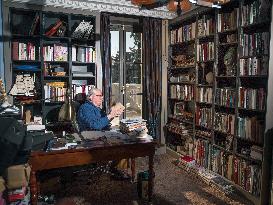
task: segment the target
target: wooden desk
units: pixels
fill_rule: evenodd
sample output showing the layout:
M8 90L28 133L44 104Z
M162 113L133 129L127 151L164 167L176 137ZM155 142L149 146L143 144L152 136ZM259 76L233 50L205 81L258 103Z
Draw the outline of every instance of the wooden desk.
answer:
M149 183L148 187L149 201L153 200L152 199L153 189L153 164L154 164L153 160L155 152L155 144L152 142L140 142L136 143L116 145L104 145L100 147L92 147L77 149L66 150L47 152L38 151L32 152L30 158L29 162L31 166L30 186L31 192L31 201L32 205L36 205L37 203L38 190L39 190L36 174L38 172L44 170L74 166L80 165L84 165L96 162L108 161L113 160L118 160L128 158L144 157L147 156L149 157Z

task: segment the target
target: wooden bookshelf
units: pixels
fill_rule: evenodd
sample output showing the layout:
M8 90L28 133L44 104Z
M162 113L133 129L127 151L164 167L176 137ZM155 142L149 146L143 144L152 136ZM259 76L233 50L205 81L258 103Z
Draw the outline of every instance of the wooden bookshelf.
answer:
M173 60L172 62L173 55L178 53L175 48L179 46L180 50L182 54L189 55L185 49L195 43L195 72L194 98L191 100L194 105L193 114L193 143L200 143L203 139L206 147L201 148L208 149L207 140L214 147L217 159L220 160L222 152L232 156L232 163L237 162L239 167L248 164L247 169L255 170L257 178L253 178L258 186L250 193L248 188L238 182L232 182L255 204L259 204L265 200L261 199L265 192L263 184L265 179L261 176L268 171L262 169L264 161L260 161L242 153L250 153L252 145L258 145L260 148L269 146L258 141L240 136L239 127L243 127L246 131L248 136L259 136L263 138L264 134L266 107L266 98L268 90L267 86L268 74L269 49L268 48L270 35L271 9L264 19L260 20L264 14L260 15L257 0L244 1L234 0L229 3L218 10L199 8L189 13L185 19L181 18L175 19L170 22L171 43L170 50L170 63L169 67L175 67ZM195 114L199 108L206 110L211 107L212 113L212 126L210 129L202 124L207 121L205 116L202 116L201 123L196 121L200 116ZM187 25L191 25L196 21L195 36L191 36L191 44L178 41L184 38L180 33L182 27L184 31L192 32L192 28L187 31ZM208 92L202 90L203 94L197 93L202 88L213 88L212 101L207 102L207 96L200 103L199 95L203 95L208 96ZM221 122L219 115L232 119L228 127L221 129L216 124ZM207 73L211 71L213 74L213 83L208 85L205 78ZM169 114L173 114L173 106L176 104L168 97ZM221 145L230 140L231 149L229 151ZM177 69L174 74L181 73L181 75L194 71L190 69L186 72L184 69L180 71ZM224 59L228 57L232 60L233 66L228 67ZM187 153L196 159L198 150L195 146L193 153ZM212 138L200 135L200 131L207 131L206 134ZM231 164L232 172L235 173L235 165ZM257 42L257 47L251 46L253 41ZM206 165L207 168L213 171L212 165ZM201 36L198 32L199 28L203 28ZM209 157L211 162L213 162L213 156L203 155ZM222 90L219 97L217 97L217 91ZM234 90L232 96L228 90ZM202 21L202 25L198 25L198 21ZM245 14L252 14L251 18ZM211 53L204 53L209 49ZM252 134L259 131L261 134ZM211 29L213 24L216 29ZM169 95L173 91L169 89ZM185 106L185 109L192 106ZM205 25L210 22L210 26ZM167 135L172 135L168 131ZM204 158L199 160L209 160ZM170 89L171 83L168 84ZM221 146L217 145L219 142ZM210 43L209 47L206 46Z
M95 17L91 15L90 16L37 10L13 8L10 8L10 17L11 40L12 72L14 83L17 75L22 74L28 74L35 77L36 81L34 90L35 95L31 98L33 103L40 102L41 106L32 113L34 115L42 116L44 124L52 126L58 122L58 111L66 99L66 90L71 90L73 100L77 94L83 92L87 93L92 86L96 86L96 76L95 25ZM78 49L73 54L72 47L78 47L87 52L83 52L78 55ZM64 83L65 85L62 89L57 83ZM20 100L16 100L18 96L14 96L15 102L20 104ZM56 87L50 87L51 83L56 83ZM81 61L72 61L78 57ZM78 29L84 25L85 29L82 30ZM77 76L73 76L73 72L77 72Z

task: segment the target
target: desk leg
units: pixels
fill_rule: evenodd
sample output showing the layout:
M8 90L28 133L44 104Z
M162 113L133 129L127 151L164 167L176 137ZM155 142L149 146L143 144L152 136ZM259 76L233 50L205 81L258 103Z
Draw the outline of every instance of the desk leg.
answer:
M132 177L131 175L132 179L132 182L136 181L135 180L135 176L136 172L135 167L135 158L131 158L131 173Z
M38 193L37 184L36 173L35 171L31 171L30 178L30 182L31 198L31 203L32 205L36 205L38 201Z
M154 155L150 155L149 158L149 175L148 190L148 198L149 202L152 202L153 189L154 183L154 173L153 169L154 167L154 163L153 158L154 160Z

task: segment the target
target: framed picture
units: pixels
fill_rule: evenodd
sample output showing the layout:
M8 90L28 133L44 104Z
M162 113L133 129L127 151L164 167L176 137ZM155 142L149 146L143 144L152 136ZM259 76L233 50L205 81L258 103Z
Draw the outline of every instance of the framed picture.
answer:
M176 102L174 106L174 115L183 115L183 114L185 111L185 103L183 102Z

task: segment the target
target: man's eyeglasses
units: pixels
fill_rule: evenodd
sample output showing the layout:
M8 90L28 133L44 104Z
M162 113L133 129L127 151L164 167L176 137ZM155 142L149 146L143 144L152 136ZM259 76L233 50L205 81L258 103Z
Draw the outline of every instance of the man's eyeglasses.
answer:
M103 97L103 95L94 95L97 97Z

